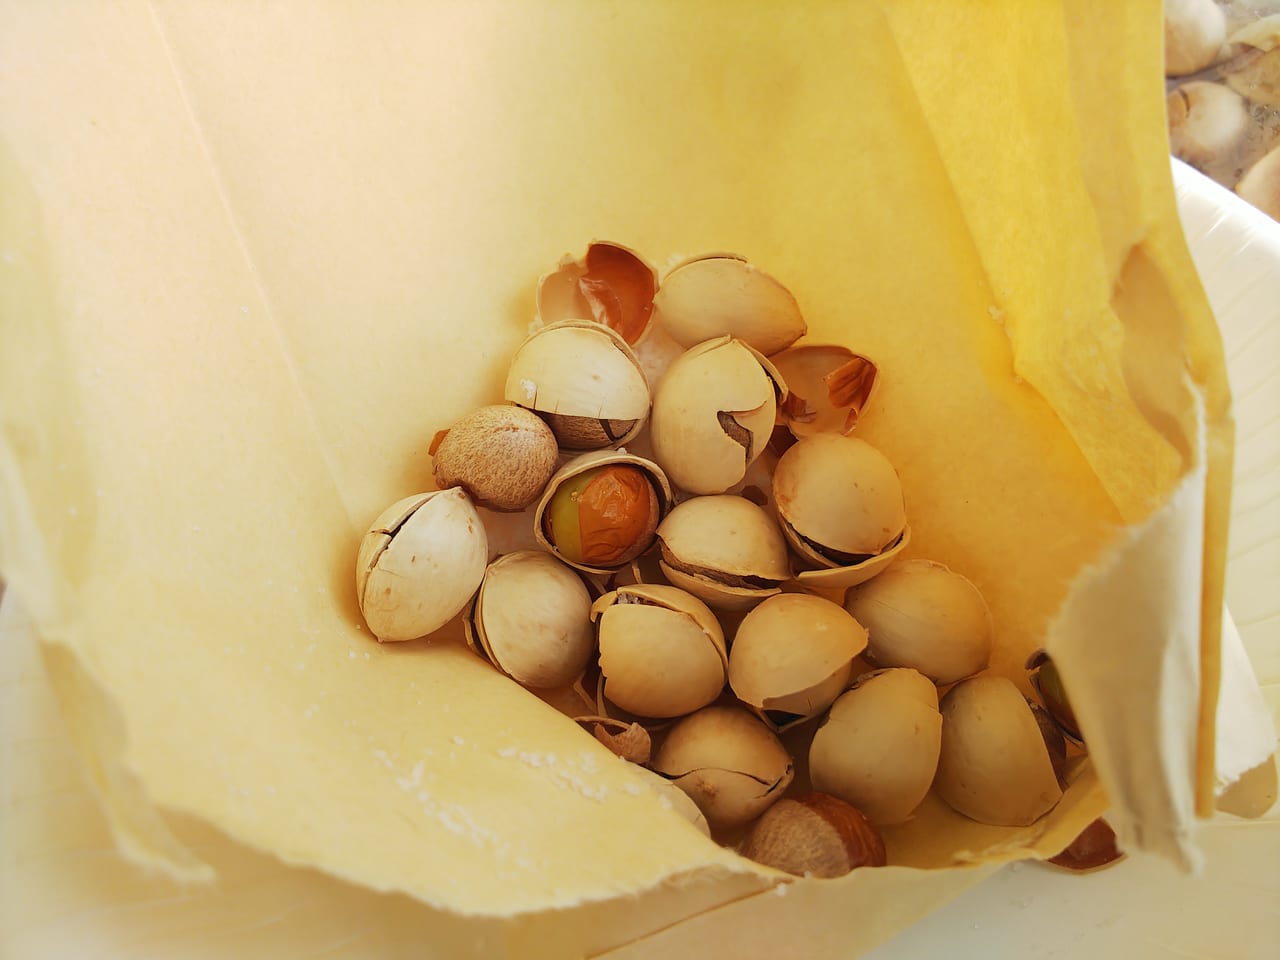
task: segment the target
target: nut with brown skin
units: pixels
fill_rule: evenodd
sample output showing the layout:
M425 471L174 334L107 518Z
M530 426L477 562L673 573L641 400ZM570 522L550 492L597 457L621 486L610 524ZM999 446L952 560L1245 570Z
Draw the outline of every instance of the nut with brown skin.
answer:
M1098 818L1091 823L1061 852L1047 861L1052 864L1076 872L1091 872L1109 866L1123 858L1124 854L1118 848L1115 832L1104 819Z
M521 511L536 502L556 468L558 453L555 435L542 419L527 410L511 405L491 405L479 408L457 422L446 432L433 454L433 475L440 489L461 486L477 505L504 512Z
M884 866L887 861L883 840L871 822L855 807L827 794L814 792L780 800L765 812L753 825L738 850L742 855L759 863L799 876L835 878L860 867Z
M585 572L606 573L621 569L654 545L657 526L670 506L671 492L665 476L654 463L621 451L598 451L584 454L566 463L550 480L534 513L534 534L538 543L572 566Z

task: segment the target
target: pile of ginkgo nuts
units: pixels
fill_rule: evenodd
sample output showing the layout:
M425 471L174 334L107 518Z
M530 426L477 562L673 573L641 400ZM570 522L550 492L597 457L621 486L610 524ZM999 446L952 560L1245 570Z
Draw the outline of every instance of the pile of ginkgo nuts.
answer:
M979 590L961 574L928 559L903 559L911 535L899 476L882 452L851 434L876 385L876 364L840 345L794 345L807 331L795 298L780 282L735 255L716 254L686 259L663 277L632 250L596 241L581 259L566 258L538 283L538 320L510 363L502 404L482 407L438 434L431 447L437 491L407 497L378 516L358 547L357 592L364 619L380 642L422 638L463 613L467 643L498 670L533 691L572 690L583 705L575 719L616 754L657 774L654 783L705 832L754 860L790 873L828 877L887 862L880 827L909 820L932 787L957 812L985 824L1028 825L1046 814L1062 796L1067 737L1080 746L1079 733L1053 665L1040 655L1028 665L1045 707L1031 701L1006 677L983 674L993 648L991 615ZM490 562L490 540L477 506L497 514L529 511L535 548L511 551ZM788 796L796 764L779 734L805 750L811 791ZM641 339L656 325L667 350L647 357Z

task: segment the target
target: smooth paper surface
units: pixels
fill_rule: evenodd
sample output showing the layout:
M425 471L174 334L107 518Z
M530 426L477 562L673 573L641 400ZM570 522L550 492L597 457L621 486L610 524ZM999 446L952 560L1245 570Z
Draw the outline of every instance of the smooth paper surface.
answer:
M807 926L828 917L831 949L870 946L982 874L908 871L1056 852L1111 799L1134 841L1185 859L1196 793L1210 790L1230 434L1220 347L1178 230L1162 147L1141 123L1123 160L1107 165L1080 125L1103 102L1134 118L1159 108L1157 4L1146 4L1124 32L1106 91L1092 87L1080 46L1102 29L1076 6L1007 6L952 22L931 5L552 4L502 4L242 9L171 4L9 11L0 49L5 312L0 315L0 569L33 617L68 724L127 851L177 877L207 878L208 861L175 823L190 817L258 850L379 890L404 892L442 911L428 925L453 928L457 915L530 915L522 927L579 952L616 946L774 885L777 879L704 839L571 721L483 665L450 636L379 647L360 625L350 574L359 533L389 503L430 486L429 438L471 408L498 399L509 356L528 328L536 276L595 236L624 242L660 263L702 250L737 249L791 287L817 341L836 341L876 359L882 380L857 429L900 469L913 536L910 551L963 571L989 598L999 645L992 669L1020 678L1026 653L1050 639L1073 690L1104 781L1087 768L1049 817L1021 832L972 824L935 800L886 838L898 869L790 884L766 914ZM1116 594L1165 615L1132 622L1108 649L1107 670L1090 670L1086 628L1111 611ZM835 906L851 896L895 908L853 937ZM1137 751L1149 760L1141 783L1115 776ZM1128 677L1154 660L1165 667L1137 688ZM709 912L690 932L727 923Z

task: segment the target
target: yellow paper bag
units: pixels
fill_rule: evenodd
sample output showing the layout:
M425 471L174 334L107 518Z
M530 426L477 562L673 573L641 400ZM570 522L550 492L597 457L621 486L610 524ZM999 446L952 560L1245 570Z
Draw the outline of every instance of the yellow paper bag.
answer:
M1191 861L1193 814L1210 809L1231 427L1220 342L1179 233L1164 156L1158 4L600 3L557 0L547 4L153 5L10 9L1 60L13 81L0 86L5 311L0 316L0 570L31 613L59 701L120 845L134 860L195 883L226 867L225 839L392 896L368 898L370 913L445 954L845 956L878 942L1007 859L1054 854L1110 803L1123 843ZM785 281L803 305L812 340L844 343L877 359L883 380L858 430L901 471L913 532L911 551L963 570L989 598L999 643L992 669L1020 680L1026 653L1047 644L1071 689L1093 757L1053 812L1026 830L980 826L930 798L914 821L887 831L892 866L831 881L785 879L707 841L569 719L470 656L453 633L394 647L374 644L355 609L351 566L360 532L386 504L429 486L432 433L498 395L507 360L528 326L537 274L593 237L619 239L660 262L709 249L735 249Z

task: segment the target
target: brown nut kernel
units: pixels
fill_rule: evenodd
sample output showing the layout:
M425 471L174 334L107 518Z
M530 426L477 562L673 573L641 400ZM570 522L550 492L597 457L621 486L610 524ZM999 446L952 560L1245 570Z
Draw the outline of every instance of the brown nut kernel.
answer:
M750 829L740 848L740 854L759 863L799 876L830 878L841 876L859 867L884 866L887 861L883 840L874 826L856 807L824 793L814 792L780 800L765 812Z
M458 421L445 433L433 455L433 476L440 489L461 486L476 504L498 511L513 512L525 509L537 500L555 470L558 457L556 436L543 420L527 410L513 405L491 405L480 408Z

